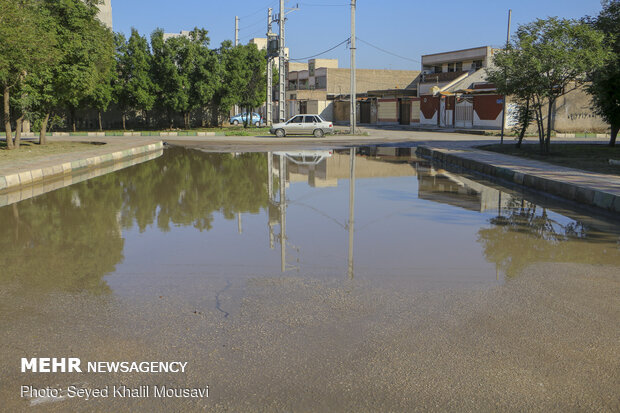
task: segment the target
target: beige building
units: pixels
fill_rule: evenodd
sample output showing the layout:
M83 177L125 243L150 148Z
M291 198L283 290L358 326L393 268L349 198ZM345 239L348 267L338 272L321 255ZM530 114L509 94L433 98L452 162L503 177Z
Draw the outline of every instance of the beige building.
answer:
M102 4L98 5L100 11L98 15L99 20L105 24L111 30L113 30L112 11L111 0L104 0Z
M287 116L303 113L317 113L327 120L340 120L335 118L335 108L334 101L341 99L348 99L350 92L350 68L338 68L338 59L312 59L305 63L289 62L287 74ZM369 90L386 89L415 89L420 71L394 70L356 69L356 91L359 96L365 96Z

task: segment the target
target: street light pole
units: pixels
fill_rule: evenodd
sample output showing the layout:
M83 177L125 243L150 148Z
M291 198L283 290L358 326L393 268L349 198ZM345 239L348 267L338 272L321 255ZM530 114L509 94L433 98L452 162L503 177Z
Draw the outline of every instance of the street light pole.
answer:
M356 47L355 22L356 0L351 0L351 27L350 50L351 54L350 73L351 78L350 107L350 133L355 135L356 123L356 82L355 61L356 55L355 57Z
M237 16L235 16L235 40L234 45L237 46L238 46L239 42L239 17Z
M272 122L272 113L273 115L272 106L273 83L272 62L273 60L271 55L269 53L269 42L271 38L272 22L272 8L268 8L268 18L267 35L268 43L267 48L268 52L267 59L267 92L266 115L266 122L267 126L271 126Z
M279 117L278 121L282 122L286 120L286 100L285 77L285 26L285 11L284 0L280 0L279 27Z

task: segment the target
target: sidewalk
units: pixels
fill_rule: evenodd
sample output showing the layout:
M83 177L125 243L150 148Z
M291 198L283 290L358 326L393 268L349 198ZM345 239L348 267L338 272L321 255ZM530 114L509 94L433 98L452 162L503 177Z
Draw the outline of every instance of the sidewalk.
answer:
M418 147L418 155L428 159L474 171L516 184L542 191L546 193L583 204L598 207L614 213L620 213L620 176L585 171L559 166L537 161L475 149L470 145L456 145L452 143L428 143Z
M154 151L162 150L164 144L158 139L137 137L129 141L118 139L101 137L96 139L84 137L62 137L63 141L91 142L95 141L106 145L94 145L92 149L21 160L4 162L0 163L0 192L13 189L22 186L55 179L69 174L123 161L140 155L144 155Z

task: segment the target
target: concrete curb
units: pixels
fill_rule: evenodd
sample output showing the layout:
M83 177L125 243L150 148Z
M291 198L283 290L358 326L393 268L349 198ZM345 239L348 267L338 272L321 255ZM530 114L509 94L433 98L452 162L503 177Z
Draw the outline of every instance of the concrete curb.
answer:
M108 163L114 163L137 156L147 154L151 152L163 149L163 142L159 142L143 145L90 157L66 162L61 162L55 165L37 168L27 171L22 171L7 175L0 175L0 191L10 190L18 187L58 178L73 172L80 172L88 169L102 166Z
M518 172L514 170L497 166L453 154L447 153L440 149L431 148L424 146L418 146L416 153L421 157L427 159L473 171L505 181L534 189L575 202L604 209L611 212L620 213L620 196L600 190L557 180L540 177L533 174Z

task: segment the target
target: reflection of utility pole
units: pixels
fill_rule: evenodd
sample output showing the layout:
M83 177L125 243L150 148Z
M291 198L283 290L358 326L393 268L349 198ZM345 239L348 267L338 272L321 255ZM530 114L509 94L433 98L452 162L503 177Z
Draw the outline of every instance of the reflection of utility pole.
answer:
M240 234L242 234L242 223L241 214L239 211L237 214L238 228L239 235Z
M349 219L348 223L349 239L348 264L348 275L351 280L354 276L353 255L354 229L354 214L355 192L355 149L351 147L350 152L350 187L349 210Z
M273 225L271 219L271 213L270 215L271 206L274 201L273 186L273 156L272 152L267 152L268 174L268 197L269 201L268 214L269 240L270 249L274 249L274 238Z
M284 155L280 155L279 159L280 197L280 232L281 254L281 271L285 273L286 265L286 194L285 188L286 180L286 159Z

